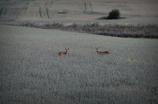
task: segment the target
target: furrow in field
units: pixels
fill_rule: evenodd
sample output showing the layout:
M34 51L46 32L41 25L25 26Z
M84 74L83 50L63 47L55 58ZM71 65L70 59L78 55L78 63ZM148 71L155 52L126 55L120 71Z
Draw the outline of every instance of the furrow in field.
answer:
M92 5L92 3L90 1L89 3L91 10L90 12L93 12Z
M84 9L83 13L92 13L92 6L91 2L85 2L83 3L84 5Z
M83 13L85 13L87 8L85 1L83 4L84 4L84 9Z
M41 18L42 18L41 6L39 9L39 14Z
M50 4L50 9L53 5L53 0Z
M46 9L48 19L49 18L50 20L49 11L48 6Z
M39 13L41 18L50 18L49 13L49 12L48 8L41 8L40 6L39 11Z
M16 17L14 18L18 19L19 15L19 10L20 9L16 8L16 15L15 13Z
M46 2L44 7L46 8L48 4L48 2Z

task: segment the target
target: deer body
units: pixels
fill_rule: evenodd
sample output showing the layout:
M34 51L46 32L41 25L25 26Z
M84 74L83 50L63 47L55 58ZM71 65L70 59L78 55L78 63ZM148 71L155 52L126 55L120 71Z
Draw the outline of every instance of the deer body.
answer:
M64 55L68 54L67 53L67 49L68 51L69 49L70 48L66 49L65 47L66 52L59 52L59 56Z
M104 54L109 54L109 51L98 51L98 48L96 48L97 53Z

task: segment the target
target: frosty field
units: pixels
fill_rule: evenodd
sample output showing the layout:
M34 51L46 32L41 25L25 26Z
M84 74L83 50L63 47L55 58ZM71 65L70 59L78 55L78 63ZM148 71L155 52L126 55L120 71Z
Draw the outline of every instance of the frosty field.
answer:
M1 26L0 37L0 104L71 104L119 104L154 104L158 103L158 54L158 39L148 39L122 38L108 37L82 33L66 32L55 30L40 29L34 28L10 26ZM103 55L97 54L96 49L98 46L100 51L108 50L110 54ZM69 48L68 54L65 56L58 56L58 52L65 51L65 48Z

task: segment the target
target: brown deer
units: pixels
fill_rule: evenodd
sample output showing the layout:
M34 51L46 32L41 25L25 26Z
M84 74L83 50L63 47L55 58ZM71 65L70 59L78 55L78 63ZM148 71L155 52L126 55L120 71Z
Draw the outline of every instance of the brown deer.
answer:
M98 51L98 48L96 48L97 53L102 54L109 54L109 51Z
M69 49L70 48L66 49L65 47L66 52L59 52L59 56L64 55L68 54L67 53L67 49L68 51Z

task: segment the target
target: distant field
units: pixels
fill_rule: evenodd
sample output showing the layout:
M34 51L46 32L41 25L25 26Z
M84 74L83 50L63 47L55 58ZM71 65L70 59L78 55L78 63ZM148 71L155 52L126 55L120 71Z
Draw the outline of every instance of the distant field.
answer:
M1 31L0 32L0 104L45 104L43 103L52 104L112 104L110 103L119 104L158 104L158 56L158 39L144 39L118 38L88 34L69 32L64 32L56 30L45 30L33 28L9 26L0 26ZM106 50L110 52L110 54L104 55L97 54L95 48L98 47L100 51ZM58 56L58 52L65 51L65 48L69 48L68 54L65 56Z
M97 21L105 23L111 23L115 22L122 23L139 23L143 24L152 23L158 23L158 14L157 10L158 10L157 4L158 6L158 1L156 0L127 0L96 0L81 0L83 1L75 0L66 0L68 1L62 0L9 0L5 1L0 1L0 20L1 22L8 21L12 22L23 21L30 21L40 22L44 21L51 22L91 22ZM125 17L128 19L125 19L117 21L109 21L97 20L98 18L103 16L107 16L108 14L112 9L119 9L123 17Z

